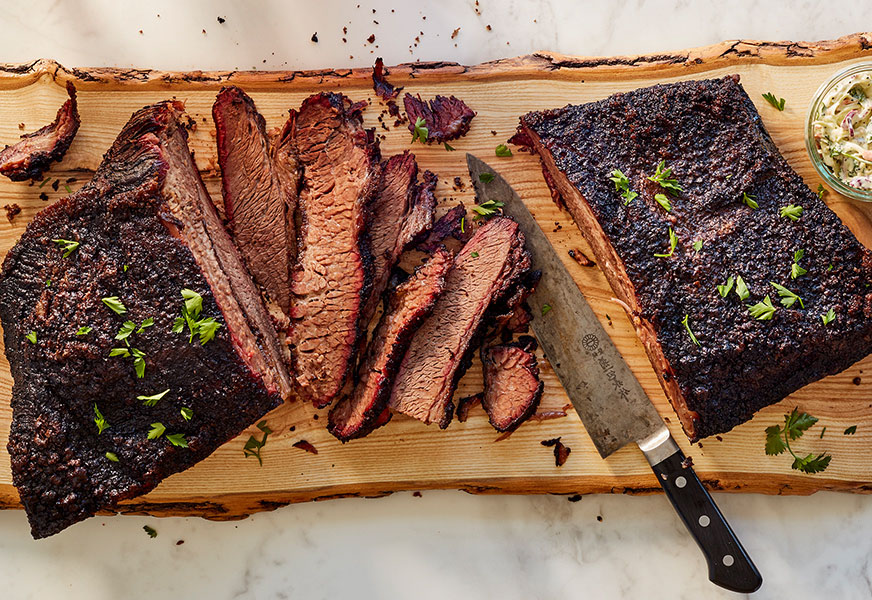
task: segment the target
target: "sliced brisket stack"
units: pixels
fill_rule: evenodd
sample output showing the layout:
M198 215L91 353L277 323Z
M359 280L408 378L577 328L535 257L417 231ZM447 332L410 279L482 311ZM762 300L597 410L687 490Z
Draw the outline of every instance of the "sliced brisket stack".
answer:
M319 407L327 406L341 390L353 363L359 337L366 326L361 319L368 301L372 280L372 260L366 239L367 211L378 181L378 148L371 131L363 128L360 105L354 105L342 94L324 93L306 98L297 116L294 137L303 177L299 201L301 228L299 232L299 261L292 275L291 289L292 293L291 323L287 333L299 394Z
M518 342L493 346L482 350L482 357L485 391L481 401L491 423L496 430L503 432L510 431L516 428L536 411L543 391L543 383L539 378L539 370L534 352L537 345L535 340L528 336L523 336Z
M222 187L225 217L234 239L254 279L263 290L277 322L286 322L290 307L290 276L295 245L294 213L300 176L295 153L286 133L275 136L275 147L269 142L265 122L250 97L237 87L226 87L220 91L212 109L217 135L217 153L222 175ZM294 127L294 113L284 130Z
M755 411L826 375L837 373L872 352L872 256L790 167L770 139L750 99L734 76L716 80L688 81L618 94L598 102L524 115L515 142L531 146L541 159L557 190L592 248L617 297L625 303L663 387L691 441L725 431L749 419ZM671 212L664 209L653 196L671 193L651 178L661 164L673 172L658 179L674 179L681 190L670 196ZM627 177L629 190L640 195L628 203L610 178L617 168ZM748 287L747 298L736 283L723 297L716 286L737 282L739 275ZM798 221L781 215L781 209L791 204L803 207ZM768 300L775 309L752 313L748 307ZM802 299L780 298L772 281ZM835 319L827 323L821 318L832 309ZM671 252L670 231L678 238Z
M452 265L452 255L444 248L439 250L406 281L398 286L391 294L388 303L363 357L359 370L359 380L351 396L342 400L330 412L328 430L342 441L364 436L391 417L387 410L394 376L410 340L421 323L432 311L444 286L446 275Z
M0 308L6 351L14 377L13 418L8 444L13 477L36 538L49 536L118 502L150 491L165 477L193 466L277 405L292 389L270 319L234 245L223 228L198 173L186 141L181 102L165 102L137 111L122 131L93 178L83 189L40 212L4 261L0 278ZM152 440L155 423L166 430ZM191 323L182 317L185 304ZM191 329L203 325L199 336Z
M530 258L524 247L524 239L515 222L505 217L495 217L479 228L455 258L453 267L446 277L444 289L431 314L416 333L400 365L391 395L390 405L392 409L430 424L436 422L444 429L450 422L454 408L452 397L458 381L465 371L486 311L493 301L501 297L518 277L530 267Z
M47 170L52 162L61 160L72 142L79 128L80 120L77 108L76 90L72 82L67 82L66 87L69 97L59 109L53 122L32 133L21 136L21 141L4 149L0 154L0 173L13 181L36 180L41 179L43 172Z

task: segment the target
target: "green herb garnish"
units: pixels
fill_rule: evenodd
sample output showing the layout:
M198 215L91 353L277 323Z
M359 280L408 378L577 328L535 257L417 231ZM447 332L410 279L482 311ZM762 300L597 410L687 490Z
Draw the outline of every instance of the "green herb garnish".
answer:
M119 462L119 460L116 454L112 452L107 451L106 453L105 451L105 457L109 460L113 462Z
M181 417L182 416L186 421L190 421L193 415L193 412L191 408L186 407L182 407L180 410Z
M830 308L827 313L820 315L824 325L827 325L836 319L836 314L833 308Z
M791 279L795 279L807 273L807 270L798 265L798 263L804 256L805 251L801 249L794 252L794 261L791 267Z
M690 315L686 314L682 322L690 337L693 343L698 346L702 346L698 340L692 331L689 325L689 316Z
M63 257L66 258L68 257L79 247L80 243L76 241L74 241L63 239L53 239L52 241L58 245L63 252Z
M261 452L267 441L268 435L272 433L272 430L267 426L266 421L262 421L257 424L257 428L263 432L263 437L260 441L252 435L244 445L243 452L245 457L253 456L257 458L260 466L263 466Z
M133 362L135 371L138 378L143 378L145 370L145 363L144 359L145 353L135 348L131 348L130 352L133 357Z
M804 208L800 205L789 204L789 205L781 207L779 210L780 216L788 218L793 221L798 221L803 213Z
M495 149L495 155L499 157L511 157L512 153L510 149L507 145L503 144L498 144Z
M445 151L455 151L456 149L448 144L446 141L444 144Z
M189 332L189 343L192 342L195 335L199 335L201 345L205 345L206 343L214 338L217 331L222 325L210 317L199 320L199 316L202 310L202 296L192 290L186 288L181 291L184 301L184 306L182 310L182 316L175 319L172 330L175 333L181 333L187 325Z
M115 313L120 315L126 313L127 309L121 300L116 296L111 296L102 298L102 302Z
M143 405L152 407L156 405L171 389L167 389L162 392L153 395L147 396L143 395L137 396L137 399L143 401Z
M734 284L734 276L729 276L725 284L717 285L717 290L719 294L720 294L722 298L726 298L732 289Z
M132 334L136 327L136 324L132 321L128 321L130 320L124 322L115 337L116 340L125 340Z
M697 240L693 242L693 249L698 252L700 251L703 246L703 241L701 240Z
M541 309L541 313L543 317L544 316L553 309L552 308L549 304L544 304Z
M671 226L669 229L669 240L670 248L669 252L664 254L656 253L654 255L655 257L664 258L672 257L677 246L678 239Z
M143 526L143 530L148 534L150 538L156 538L158 534L158 532L152 527L148 525L144 525L146 526Z
M91 332L92 328L89 326L82 326L77 330L75 335L80 336L85 335Z
M161 422L151 423L151 428L147 435L147 439L151 440L160 438L164 433L166 428Z
M857 425L854 425L849 427L844 430L843 435L853 435L855 434L857 429Z
M761 303L759 302L753 305L748 306L751 316L758 320L772 320L773 316L776 311L776 307L772 303L768 294Z
M774 287L781 298L780 302L784 307L789 308L798 301L801 308L804 308L803 300L796 294L785 287L774 282L769 283Z
M37 342L37 335L35 331L31 331L25 336L27 340L31 342L32 344L36 344Z
M739 297L741 301L748 299L750 295L749 289L744 281L741 276L742 275L737 275L736 280L736 293Z
M188 443L184 434L180 433L174 434L166 434L166 438L172 445L177 447L188 448Z
M487 200L480 204L473 205L472 209L476 214L473 219L478 219L482 217L488 217L492 216L498 212L498 209L503 207L504 203L492 200Z
M95 416L94 421L98 429L98 435L103 433L102 432L109 427L109 425L101 412L98 408L97 404L95 402L94 406L94 410Z
M676 179L672 178L673 169L665 167L665 161L661 160L657 166L654 175L648 177L648 180L658 183L660 187L666 190L673 195L677 195L677 192L682 191L682 187L678 183Z
M796 407L791 413L784 416L784 426L773 425L765 429L766 436L765 453L772 456L781 454L786 450L794 457L792 468L808 474L823 472L828 466L832 458L824 452L816 456L812 453L802 457L798 456L790 446L790 441L798 439L803 436L804 432L814 425L819 420L805 413L800 413Z
M624 202L625 207L626 206L639 195L635 192L631 191L629 187L629 179L618 169L614 169L610 174L609 178L615 185L615 190L620 192L625 201Z
M824 197L827 193L827 191L822 184L819 184L816 193L819 199L823 200Z
M473 258L477 258L479 257L479 253L475 251L471 252L471 257Z
M412 143L419 139L422 144L427 142L429 133L428 129L426 126L426 120L422 117L418 117L415 122L413 127L412 138Z
M785 98L776 99L778 98L770 92L765 93L761 96L771 105L779 111L783 111L785 106Z
M659 193L654 196L655 201L665 210L668 212L671 212L672 206L667 196L663 193Z
M488 183L492 181L495 177L494 173L490 173L484 172L479 175L479 180L484 183Z
M756 197L743 192L742 202L751 208L755 210L759 208L759 205L756 200Z

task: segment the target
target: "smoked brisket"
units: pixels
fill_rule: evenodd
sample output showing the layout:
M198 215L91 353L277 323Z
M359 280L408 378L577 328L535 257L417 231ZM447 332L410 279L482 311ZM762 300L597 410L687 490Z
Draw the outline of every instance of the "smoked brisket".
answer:
M872 255L804 183L779 153L736 75L712 80L678 82L614 95L601 101L524 115L515 141L532 146L592 249L614 292L626 306L663 387L691 441L726 431L751 418L754 412L823 377L840 372L872 352ZM660 164L673 172L659 179L675 179L682 190L672 193L650 179ZM627 177L629 190L639 195L628 203L610 178L617 169ZM765 301L768 296L775 310L752 314L748 307ZM797 221L781 214L788 205L803 207ZM780 296L772 281L799 296L801 302ZM664 193L672 209L666 211L653 196ZM748 287L747 298L739 297L739 275ZM828 323L821 317L831 310L835 318ZM670 230L678 238L671 252Z
M495 217L479 228L455 258L453 267L446 277L445 286L432 313L418 330L402 360L391 395L390 405L392 409L430 424L436 421L443 429L449 425L454 408L452 398L456 385L469 363L470 353L488 307L508 289L519 275L530 268L530 256L524 248L524 237L513 220L502 217Z
M485 391L481 402L493 427L501 432L511 431L515 429L536 411L543 391L543 383L539 377L539 371L535 354L536 343L534 339L523 335L519 342L493 346L482 350L482 357Z
M290 393L291 385L276 343L276 332L234 246L221 223L202 182L187 144L181 102L164 102L137 111L123 129L91 181L78 192L40 211L6 257L0 273L0 309L6 352L13 376L12 421L8 444L13 478L36 539L49 536L119 502L151 491L163 478L191 467L275 407ZM208 325L215 337L194 335L182 314L187 299L190 303L189 316Z

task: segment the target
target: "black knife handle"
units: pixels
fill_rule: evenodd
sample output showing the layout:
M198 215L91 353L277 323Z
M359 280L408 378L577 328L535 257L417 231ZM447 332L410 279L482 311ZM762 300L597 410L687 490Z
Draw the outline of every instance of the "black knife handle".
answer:
M747 593L755 592L762 584L762 577L713 500L691 467L685 465L685 457L681 449L652 467L659 482L673 506L702 551L708 564L709 580L713 583L734 592Z

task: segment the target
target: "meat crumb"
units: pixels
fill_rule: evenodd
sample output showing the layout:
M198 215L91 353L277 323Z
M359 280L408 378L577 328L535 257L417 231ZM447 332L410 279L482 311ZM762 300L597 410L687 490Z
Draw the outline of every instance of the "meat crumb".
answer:
M490 24L489 23L486 27L487 32L488 31L492 31L492 28Z
M571 448L563 444L560 437L542 441L541 445L548 447L553 447L554 449L555 462L557 467L563 466L568 458L568 457L571 452Z
M414 497L418 497L418 498L422 497L422 493L420 491L416 491L411 495Z
M462 191L465 187L463 180L459 176L455 176L453 180L454 187L455 191Z
M368 41L370 44L374 43L374 42L376 38L375 34L371 34L367 39L367 43Z
M455 39L457 36L461 28L459 27L455 29L454 29L450 37L452 38L450 39Z
M852 381L853 384L859 386L861 383L862 379L858 376L859 377L854 377Z
M3 207L6 213L6 217L10 224L14 219L21 212L21 208L18 204L12 203L14 204L8 204Z
M579 502L582 498L583 497L579 494L575 494L569 497L566 499L570 502Z
M581 250L577 249L570 249L568 252L569 256L575 260L580 266L585 267L595 267L596 263L586 256Z
M691 456L686 456L682 462L682 468L686 469L694 467L693 466L693 460Z
M723 440L722 436L718 435L716 435L715 438L720 442L724 441Z
M497 136L497 131L495 130L491 130L491 134L494 136Z
M218 15L217 20L219 24L223 24L226 22L226 18L219 16Z
M49 197L48 197L47 193L43 192L39 194L39 199L43 201L48 201Z
M317 32L316 32L312 34L311 38L310 38L312 42L317 43L318 43L319 40L318 39Z
M603 517L601 515L597 515L596 519L597 519L598 522L602 522L603 521Z
M183 545L185 542L186 541L179 539L176 543L177 546Z
M18 124L19 131L25 129L25 123L22 122Z
M292 445L297 448L316 455L318 454L318 450L309 442L305 440L300 440Z

